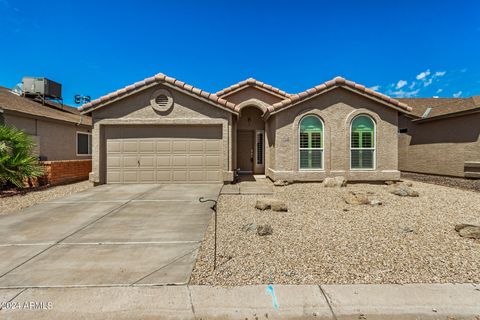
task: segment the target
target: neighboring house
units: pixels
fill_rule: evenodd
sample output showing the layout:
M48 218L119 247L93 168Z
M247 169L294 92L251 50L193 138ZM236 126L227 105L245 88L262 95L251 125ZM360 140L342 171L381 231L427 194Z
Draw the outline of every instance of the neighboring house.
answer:
M400 134L399 139L399 170L405 171L472 178L480 178L480 95L468 98L420 98L398 99L413 108L412 114L400 116L399 121Z
M264 174L274 180L318 181L330 176L345 176L349 181L397 180L401 177L398 168L398 116L412 111L410 107L396 100L339 77L301 93L289 94L253 79L249 79L214 94L209 93L162 74L158 74L82 106L83 113L92 115L94 127L93 134L93 169L91 180L98 184L107 183L157 183L168 182L185 183L226 182L234 180L234 170L238 168L245 173Z
M78 180L88 179L88 174L91 170L91 134L92 126L91 117L82 114L75 108L49 101L45 102L45 105L40 102L17 94L4 87L0 87L0 123L8 126L12 126L22 130L31 136L36 144L35 153L42 162L47 173L47 182L53 184L63 183Z

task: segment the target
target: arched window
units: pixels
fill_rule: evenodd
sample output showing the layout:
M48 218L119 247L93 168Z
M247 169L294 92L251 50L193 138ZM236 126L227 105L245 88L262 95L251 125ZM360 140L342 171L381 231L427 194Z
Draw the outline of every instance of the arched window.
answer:
M299 144L299 169L323 169L323 123L318 117L311 115L303 118L300 123Z
M351 169L375 169L375 122L368 116L362 115L353 119L351 126Z

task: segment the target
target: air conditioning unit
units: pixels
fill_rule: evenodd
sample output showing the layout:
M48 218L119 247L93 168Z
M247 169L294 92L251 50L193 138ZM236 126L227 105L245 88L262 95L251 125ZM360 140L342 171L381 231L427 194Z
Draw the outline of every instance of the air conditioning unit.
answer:
M23 87L23 91L26 96L40 96L44 98L58 99L62 99L62 88L61 84L53 81L46 78L24 77L22 80Z

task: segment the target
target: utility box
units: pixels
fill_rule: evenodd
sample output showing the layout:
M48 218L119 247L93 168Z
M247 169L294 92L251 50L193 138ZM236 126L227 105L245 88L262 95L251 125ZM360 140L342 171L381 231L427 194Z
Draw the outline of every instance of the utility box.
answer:
M46 78L24 77L22 80L23 87L23 91L26 96L41 96L45 98L58 99L62 99L62 88L61 84Z

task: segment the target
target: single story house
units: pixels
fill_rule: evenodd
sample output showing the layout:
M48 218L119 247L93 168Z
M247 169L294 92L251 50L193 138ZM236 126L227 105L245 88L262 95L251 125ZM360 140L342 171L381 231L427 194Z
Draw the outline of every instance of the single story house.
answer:
M411 134L429 132L429 126L422 123L417 103L410 99L394 99L351 81L338 77L300 93L291 94L251 78L212 94L160 73L81 106L83 113L93 116L93 170L90 178L95 184L114 183L213 183L233 181L235 172L251 174L263 174L273 180L308 181L320 181L329 176L343 176L350 181L368 181L399 180L401 169L422 172L421 158L415 155L420 138L406 138ZM462 137L477 145L465 149L471 150L471 156L456 156L458 162L479 161L478 126L471 125L477 129ZM435 156L435 147L424 146L431 157ZM437 141L426 139L427 145ZM436 158L446 157L441 152Z
M407 98L399 100L413 108L411 114L402 114L399 118L399 170L413 172L469 178L480 178L480 96L465 98Z
M22 130L31 136L36 143L35 153L45 168L47 183L56 184L87 179L91 168L91 142L92 121L90 116L80 114L79 109L50 101L42 102L17 94L4 87L0 87L0 124L15 127Z

